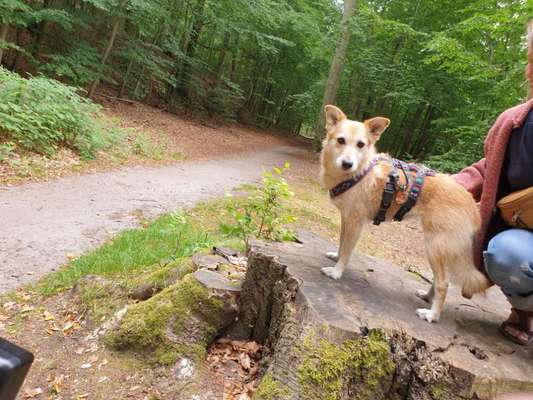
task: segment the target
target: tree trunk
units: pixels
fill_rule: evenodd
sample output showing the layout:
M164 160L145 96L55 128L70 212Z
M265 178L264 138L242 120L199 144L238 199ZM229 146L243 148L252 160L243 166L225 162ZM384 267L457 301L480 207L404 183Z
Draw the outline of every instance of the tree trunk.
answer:
M344 4L344 10L341 23L341 32L340 37L330 69L328 78L325 89L316 129L315 134L316 143L320 143L324 135L325 118L324 111L325 105L336 102L335 100L339 85L344 62L345 55L351 34L351 31L349 27L349 22L355 11L355 0L346 0Z
M120 25L121 19L122 18L116 17L115 21L113 25L112 32L107 46L103 54L100 66L100 70L105 65L110 54L112 50L118 33L118 29ZM89 97L93 97L98 87L100 80L99 76L91 85L89 92Z
M224 64L226 56L230 41L230 34L229 32L225 32L222 47L219 56L218 63L217 61L216 74L217 78L221 79Z
M3 44L7 43L7 36L9 29L9 25L5 24L0 27L0 45L5 45ZM4 52L4 49L0 47L0 65L2 64L2 60Z
M197 6L198 14L195 16L185 53L187 59L184 61L184 67L181 72L181 77L180 82L187 82L182 85L182 94L191 99L191 91L192 87L190 84L190 80L188 76L191 71L191 65L189 61L191 59L195 56L197 45L204 22L204 18L203 14L206 0L198 0Z

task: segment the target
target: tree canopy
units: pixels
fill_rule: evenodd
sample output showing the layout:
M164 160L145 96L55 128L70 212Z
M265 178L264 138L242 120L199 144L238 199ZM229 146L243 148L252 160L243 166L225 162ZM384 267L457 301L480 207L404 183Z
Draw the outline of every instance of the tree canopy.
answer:
M38 1L0 0L0 62L18 73L43 74L94 92L102 84L114 90L117 95L171 107L183 105L226 118L237 119L293 134L314 135L330 65L341 34L342 3L332 0L46 0ZM351 117L359 120L382 114L393 120L380 145L380 149L404 158L425 160L442 169L453 170L479 158L487 129L501 111L524 100L527 90L524 70L526 62L525 29L527 21L533 14L533 3L529 0L359 0L348 24L350 36L335 102Z

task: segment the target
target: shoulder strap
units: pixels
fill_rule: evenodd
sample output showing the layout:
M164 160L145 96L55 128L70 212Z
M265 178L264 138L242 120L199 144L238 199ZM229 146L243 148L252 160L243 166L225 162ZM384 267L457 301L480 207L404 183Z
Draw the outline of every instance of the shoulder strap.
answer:
M378 212L373 221L373 225L380 225L381 222L385 221L386 214L392 203L394 196L396 192L397 184L399 177L396 167L393 162L393 167L389 175L389 179L385 186L382 197L380 208Z

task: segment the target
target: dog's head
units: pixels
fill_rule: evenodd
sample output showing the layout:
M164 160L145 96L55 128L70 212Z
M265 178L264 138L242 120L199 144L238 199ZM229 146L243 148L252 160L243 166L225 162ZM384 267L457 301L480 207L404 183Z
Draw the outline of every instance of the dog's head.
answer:
M325 106L326 126L327 133L323 143L322 158L322 165L329 175L351 175L365 167L369 161L375 154L375 144L379 139L381 135L390 124L390 120L382 117L377 117L361 122L349 120L341 109L331 105Z

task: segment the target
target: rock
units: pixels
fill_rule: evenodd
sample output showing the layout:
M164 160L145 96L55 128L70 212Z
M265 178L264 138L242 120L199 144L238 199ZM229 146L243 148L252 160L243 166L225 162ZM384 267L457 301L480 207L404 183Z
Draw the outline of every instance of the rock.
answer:
M510 307L498 289L493 287L485 298L475 297L472 301L461 298L459 289L451 289L440 322L429 324L415 316L415 310L425 305L415 294L418 289L428 288L426 282L398 267L368 256L355 254L343 278L336 282L320 273L321 267L334 265L324 254L336 248L334 244L308 232L299 234L300 243L265 243L254 241L250 244L248 269L241 293L239 325L233 330L264 344L270 352L267 376L280 387L288 389L286 399L389 399L426 400L491 399L498 395L519 391L533 391L533 348L514 345L499 334L499 324L507 318Z
M197 253L192 256L192 261L195 266L199 269L205 269L214 270L218 269L219 265L223 265L229 262L223 257L219 255L215 255L202 253Z

